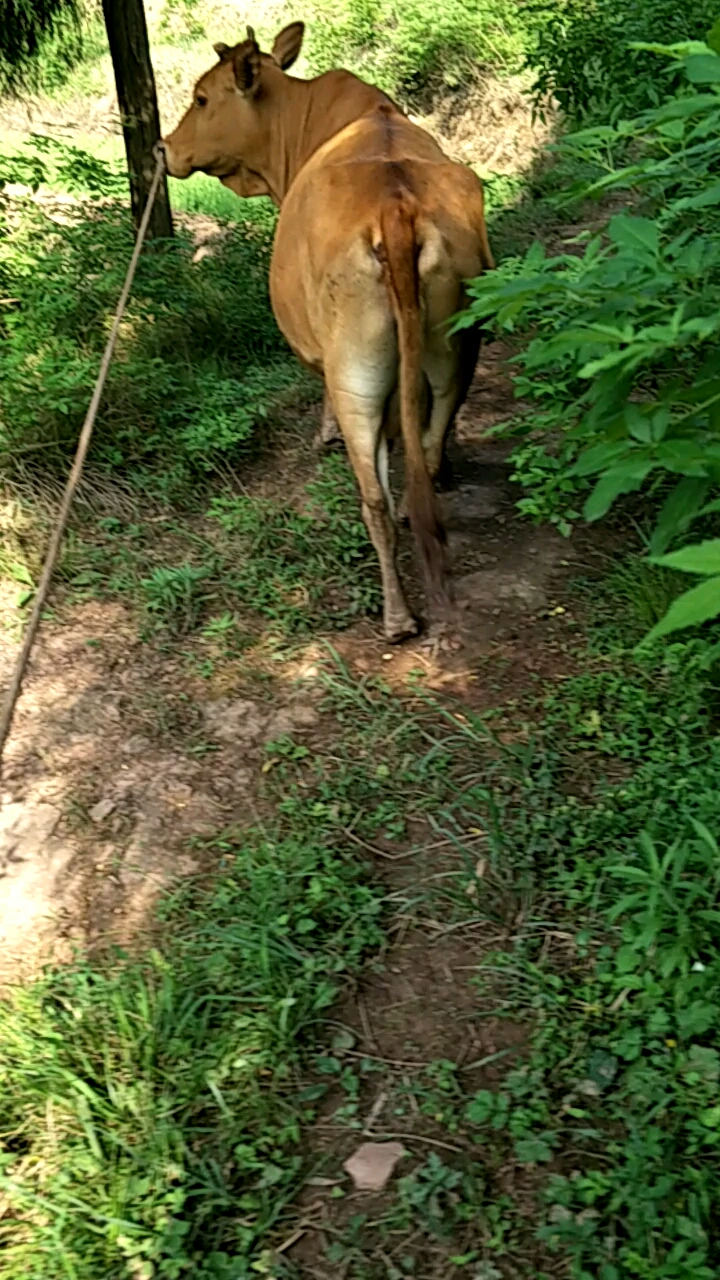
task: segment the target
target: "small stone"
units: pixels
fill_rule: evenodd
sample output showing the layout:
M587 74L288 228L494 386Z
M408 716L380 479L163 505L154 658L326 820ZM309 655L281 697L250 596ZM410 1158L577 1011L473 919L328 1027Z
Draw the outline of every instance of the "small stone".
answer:
M387 1185L396 1165L407 1153L400 1142L377 1143L368 1142L362 1144L350 1158L344 1162L343 1168L350 1175L357 1190L366 1191L380 1191Z
M145 736L141 734L135 734L128 739L122 746L122 751L127 754L133 755L142 754L150 745L150 740Z
M315 708L305 703L298 702L292 705L289 709L291 715L294 722L297 727L314 727L319 721L319 716Z
M113 812L116 807L116 801L108 798L105 798L94 805L89 811L89 816L94 823L102 823Z

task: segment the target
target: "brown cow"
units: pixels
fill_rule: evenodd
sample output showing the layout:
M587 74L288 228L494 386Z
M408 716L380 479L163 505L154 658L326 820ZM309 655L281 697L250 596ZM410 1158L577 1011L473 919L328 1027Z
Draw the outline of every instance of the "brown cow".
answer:
M295 22L279 33L270 55L261 53L250 27L247 40L233 47L215 45L220 61L197 82L193 105L164 144L169 173L180 178L202 169L242 196L269 194L280 210L270 270L270 296L278 325L298 358L326 379L326 424L337 418L361 492L363 516L379 558L384 592L384 627L389 642L417 633L396 571L396 529L388 480L388 438L402 431L406 477L405 503L432 601L447 603L442 529L438 518L433 482L439 470L446 433L467 392L477 358L478 336L471 330L449 337L446 324L464 303L463 282L493 265L485 227L481 183L470 170L449 160L427 133L410 122L385 94L344 71L332 71L309 82L286 75L301 49L304 26Z

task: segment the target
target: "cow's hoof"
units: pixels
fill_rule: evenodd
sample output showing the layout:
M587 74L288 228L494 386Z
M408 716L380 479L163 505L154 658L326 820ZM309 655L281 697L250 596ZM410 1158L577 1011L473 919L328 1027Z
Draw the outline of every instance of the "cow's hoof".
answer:
M406 619L391 626L386 625L385 630L385 638L388 644L395 645L399 644L408 639L417 636L420 631L420 623L410 615Z
M443 653L458 651L464 648L464 642L456 628L455 629L449 620L432 622L428 628L419 647L426 651L434 658Z
M315 451L322 453L339 452L344 451L345 447L344 441L342 435L324 436L322 431L318 430L315 435L312 442L312 446Z

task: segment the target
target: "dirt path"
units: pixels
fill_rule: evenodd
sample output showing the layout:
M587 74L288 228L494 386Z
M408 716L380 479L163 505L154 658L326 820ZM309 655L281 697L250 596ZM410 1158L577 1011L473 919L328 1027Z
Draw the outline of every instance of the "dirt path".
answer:
M304 646L259 685L247 663L222 664L209 680L194 672L177 644L169 651L139 642L134 620L122 604L93 601L63 607L43 626L7 752L1 823L0 975L5 978L31 971L46 954L67 955L72 943L93 944L104 939L128 941L143 927L160 886L198 866L189 844L193 838L253 819L264 743L287 732L312 733L317 721L311 690L313 665L324 652L321 636ZM357 675L379 670L390 683L402 684L411 671L424 670L429 688L444 689L479 706L497 700L498 688L552 667L562 642L549 612L560 598L571 546L550 529L536 529L516 516L502 447L482 439L488 427L511 413L512 399L499 345L485 350L451 450L455 486L442 497L462 619L462 648L444 650L423 640L389 651L376 626L367 620L331 638L337 650ZM7 679L16 648L6 645L0 679ZM305 447L303 464L310 473L315 459Z
M179 877L216 869L217 856L203 847L202 838L262 820L266 743L287 734L321 754L338 732L319 712L318 670L328 659L327 638L355 678L376 674L402 692L423 671L425 688L479 710L514 701L540 682L572 671L575 624L564 592L567 579L590 554L585 547L518 518L503 447L485 437L489 427L511 415L514 405L501 344L485 348L450 451L454 481L442 498L461 616L461 646L445 648L426 639L388 650L377 625L367 618L344 631L290 648L281 663L250 657L217 663L210 675L202 672L187 643L142 643L132 613L118 602L56 600L54 616L42 628L7 752L0 815L0 984L31 974L49 957L69 960L74 949L136 943L152 929L157 894ZM459 854L425 827L410 836L420 851L409 857L386 839L364 848L398 913L390 919L387 949L330 1012L331 1051L343 1069L304 1136L304 1163L312 1170L293 1209L281 1252L307 1280L343 1280L347 1275L401 1276L385 1224L395 1210L396 1183L377 1195L349 1190L342 1164L363 1140L397 1141L406 1153L398 1173L434 1168L441 1179L466 1155L471 1168L479 1167L471 1142L444 1124L443 1091L493 1088L522 1056L528 1028L498 1016L493 997L472 982L483 956L509 940L508 924L489 932L486 914L455 929L434 918L426 897L420 910L401 905L461 869ZM424 1280L444 1280L454 1273L446 1241L402 1231L397 1246ZM494 1195L527 1209L529 1225L537 1205L534 1167L513 1162L487 1169ZM318 463L311 447L313 419L290 464L294 484L309 477ZM253 483L265 497L288 482L263 459ZM472 1250L483 1243L477 1217L454 1233L452 1247ZM352 1270L352 1235L357 1214L363 1221L359 1271ZM17 645L1 655L0 684L6 681ZM529 1276L541 1261L528 1226ZM510 1273L491 1269L482 1280L511 1280ZM401 553L407 570L412 560L407 533ZM479 837L477 875L483 876L482 841Z

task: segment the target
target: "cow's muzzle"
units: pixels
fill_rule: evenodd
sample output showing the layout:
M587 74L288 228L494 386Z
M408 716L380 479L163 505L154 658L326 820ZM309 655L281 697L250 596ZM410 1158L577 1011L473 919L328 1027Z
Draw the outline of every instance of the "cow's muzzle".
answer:
M156 154L161 153L164 157L165 164L168 174L173 177L182 179L190 176L194 170L192 164L186 160L184 161L175 153L172 144L172 140L166 138L159 141L156 145L155 150Z

